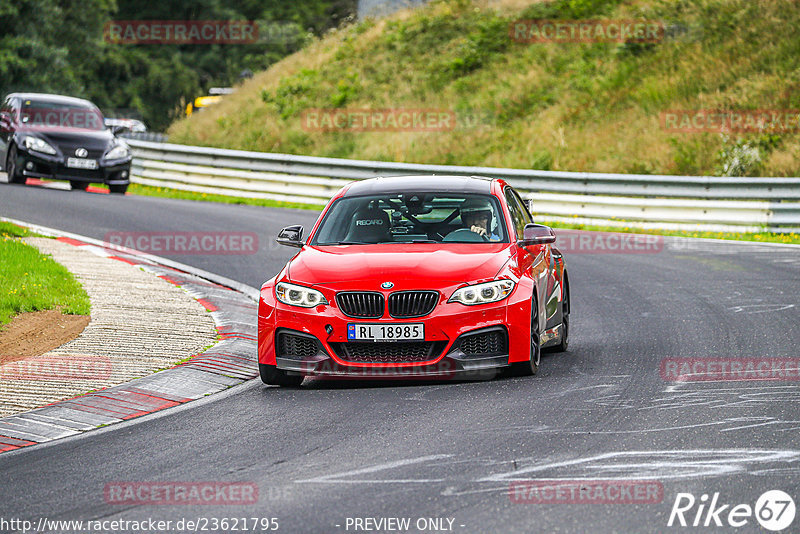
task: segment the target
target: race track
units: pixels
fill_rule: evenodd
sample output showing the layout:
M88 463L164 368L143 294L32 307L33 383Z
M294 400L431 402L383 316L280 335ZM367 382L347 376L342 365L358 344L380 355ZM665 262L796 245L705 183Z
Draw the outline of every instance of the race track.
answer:
M0 518L174 520L184 518L277 517L281 532L353 532L353 518L409 517L413 528L419 518L446 518L442 525L454 532L630 532L704 531L666 527L677 493L719 495L719 504L754 504L763 491L775 489L800 497L800 390L796 376L777 380L674 382L660 372L665 358L798 358L800 332L800 248L668 239L660 252L639 254L566 253L572 288L571 351L545 356L537 377L461 383L431 382L395 383L309 380L298 390L267 387L257 380L183 407L83 435L0 455ZM294 250L273 244L279 228L297 222L309 229L318 215L312 211L271 209L129 196L123 197L0 184L0 215L102 239L107 232L222 231L256 232L260 240L257 255L164 255L256 287L278 271ZM116 505L104 501L105 484L128 481L252 481L260 487L258 504L243 506ZM632 504L517 503L507 494L514 479L621 479L657 482L664 489L660 502ZM755 518L736 532L759 532ZM696 506L686 518L694 521Z

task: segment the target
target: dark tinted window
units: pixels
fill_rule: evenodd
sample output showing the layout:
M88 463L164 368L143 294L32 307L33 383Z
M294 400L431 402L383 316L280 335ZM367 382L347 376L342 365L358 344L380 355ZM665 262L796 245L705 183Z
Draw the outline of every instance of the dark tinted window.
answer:
M13 100L11 97L7 97L3 102L0 107L0 111L7 113L13 122L15 115L14 113Z
M32 126L51 128L62 128L96 130L101 130L105 129L103 118L99 110L95 107L73 103L44 100L23 99L20 114L21 122L27 125Z
M505 190L505 195L511 214L517 239L522 239L525 225L532 222L531 217L520 198L512 188L508 187Z
M459 243L509 242L498 200L490 195L457 193L453 192L433 193L428 192L420 193L408 192L340 198L331 206L315 235L312 244L317 245L395 243L423 243L428 242Z

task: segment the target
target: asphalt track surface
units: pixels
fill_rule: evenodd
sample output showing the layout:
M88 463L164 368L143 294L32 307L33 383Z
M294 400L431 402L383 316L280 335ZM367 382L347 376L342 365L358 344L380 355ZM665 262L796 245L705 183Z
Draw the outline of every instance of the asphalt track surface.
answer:
M718 505L728 504L719 532L765 532L752 516L740 529L728 526L727 515L734 504L754 504L763 491L781 489L800 503L800 392L798 379L682 382L667 381L660 372L662 360L673 358L797 358L800 337L800 250L781 247L676 240L656 254L567 253L573 300L571 349L568 353L545 355L537 377L474 382L384 382L307 380L300 389L267 388L257 380L182 407L84 435L0 455L0 518L84 520L177 520L184 518L276 517L282 532L356 532L354 518L411 518L410 533L420 518L452 518L451 532L700 532L709 528L666 526L678 493L718 495ZM258 233L260 246L257 255L165 256L256 286L278 271L294 250L273 245L277 229L294 222L312 226L315 212L61 191L1 184L0 214L101 239L108 231L245 231ZM124 481L152 482L185 481L253 482L259 486L258 503L244 506L117 505L104 502L105 484ZM630 504L513 502L508 490L514 479L641 480L662 484L661 502ZM800 516L784 532L800 532ZM697 504L684 515L691 525L698 508Z

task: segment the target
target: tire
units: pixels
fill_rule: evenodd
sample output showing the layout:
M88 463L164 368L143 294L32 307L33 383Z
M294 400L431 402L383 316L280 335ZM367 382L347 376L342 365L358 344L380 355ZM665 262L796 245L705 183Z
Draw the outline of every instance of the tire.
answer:
M122 185L109 185L109 187L110 193L115 194L125 194L127 190L128 186L128 184L124 184Z
M564 286L565 289L564 294L564 298L562 301L562 336L559 344L548 349L552 352L565 352L568 350L569 340L569 326L570 304L570 295L568 279L565 278L566 282Z
M5 167L7 171L9 183L21 184L25 184L26 179L23 175L19 174L16 163L17 159L17 147L12 145L8 152L6 163Z
M284 371L279 369L274 365L259 364L259 369L262 382L268 385L275 385L283 387L299 387L304 380L304 376L299 374L288 374Z
M521 362L515 362L509 365L508 374L515 377L529 376L533 376L537 374L540 362L541 354L540 340L539 337L540 333L538 317L538 302L535 295L532 299L530 349L530 360Z
M89 185L87 182L74 181L70 181L70 185L72 190L77 190L86 191Z

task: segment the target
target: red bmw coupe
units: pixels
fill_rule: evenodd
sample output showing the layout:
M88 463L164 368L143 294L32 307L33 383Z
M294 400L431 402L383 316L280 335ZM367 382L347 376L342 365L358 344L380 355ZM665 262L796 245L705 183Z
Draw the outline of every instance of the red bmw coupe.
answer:
M517 376L537 373L542 348L565 351L568 345L570 301L569 283L563 256L553 244L556 236L549 227L534 223L519 193L502 180L474 177L416 176L371 179L348 184L329 202L305 241L302 226L285 227L278 235L277 243L301 248L283 269L261 287L258 317L259 374L266 385L299 386L306 375L407 378L494 375L500 369Z

